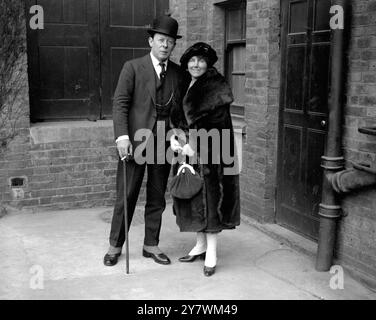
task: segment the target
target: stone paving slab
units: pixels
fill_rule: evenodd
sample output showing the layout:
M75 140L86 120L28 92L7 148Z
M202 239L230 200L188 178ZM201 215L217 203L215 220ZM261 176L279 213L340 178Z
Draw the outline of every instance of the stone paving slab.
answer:
M172 259L172 264L167 266L157 264L152 260L141 256L144 231L143 214L142 208L137 208L130 232L130 274L125 274L125 254L121 256L117 265L113 267L104 266L102 260L108 246L108 238L112 208L102 208L11 214L0 219L0 250L2 258L0 262L0 299L127 299L131 300L156 299L190 299L194 300L221 299L231 300L272 299L312 300L319 299L376 299L376 294L366 288L345 273L343 290L332 290L329 285L332 273L315 271L313 259L275 240L251 225L244 223L236 230L224 231L219 235L217 272L210 278L203 276L203 261L185 264L179 262L178 258L188 252L195 242L195 235L191 233L180 233L177 228L170 203L164 214L161 235L160 248ZM43 282L37 282L35 276L43 272ZM36 284L43 284L43 289L33 289Z

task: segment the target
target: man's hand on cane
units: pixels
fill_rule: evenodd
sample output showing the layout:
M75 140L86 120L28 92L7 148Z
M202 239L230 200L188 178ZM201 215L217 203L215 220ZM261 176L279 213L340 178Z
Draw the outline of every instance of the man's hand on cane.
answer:
M117 149L121 160L127 159L127 160L132 156L133 152L133 148L131 143L129 139L125 139L117 142Z

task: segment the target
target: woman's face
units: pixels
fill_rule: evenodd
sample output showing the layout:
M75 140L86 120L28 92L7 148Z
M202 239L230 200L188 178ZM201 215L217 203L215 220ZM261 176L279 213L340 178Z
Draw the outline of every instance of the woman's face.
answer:
M187 64L189 73L191 74L192 78L196 79L203 75L207 70L208 66L206 60L202 57L198 56L194 56L192 57L191 57Z

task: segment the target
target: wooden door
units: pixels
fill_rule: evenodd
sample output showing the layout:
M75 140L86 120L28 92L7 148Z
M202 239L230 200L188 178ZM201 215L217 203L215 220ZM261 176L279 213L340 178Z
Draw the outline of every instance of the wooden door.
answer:
M112 114L112 100L120 72L124 63L128 60L142 56L150 52L147 30L150 26L154 18L167 12L169 7L169 0L101 0L101 68L102 74L101 78L102 94L102 118L110 118Z
M30 69L29 74L31 110L32 121L75 119L87 119L91 120L112 118L112 99L121 69L125 61L144 55L150 51L147 30L155 17L167 13L169 6L169 0L28 0L28 8L35 4L41 5L44 10L45 30L28 30L28 54Z
M100 113L100 75L98 71L100 67L99 56L99 23L98 19L99 7L99 0L36 0L28 2L28 8L35 4L41 5L44 10L44 30L28 30L28 49L30 86L31 114L32 121L64 119L80 119L84 118L97 119Z
M318 233L318 212L321 195L322 180L321 157L324 153L326 137L326 124L328 112L329 77L330 61L330 37L329 18L330 0L282 0L282 55L281 96L278 165L277 209L276 219L278 223L312 239L317 239Z

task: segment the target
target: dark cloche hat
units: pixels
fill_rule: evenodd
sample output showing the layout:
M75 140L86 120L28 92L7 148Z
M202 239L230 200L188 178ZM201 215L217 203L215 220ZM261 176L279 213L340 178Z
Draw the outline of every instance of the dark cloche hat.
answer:
M207 58L208 60L208 65L209 67L213 66L218 59L216 52L211 46L206 43L202 42L197 42L186 50L182 56L180 60L181 65L183 68L187 68L188 61L189 61L191 57L196 56L202 56Z
M178 35L177 36L178 26L178 22L173 18L168 15L165 15L154 19L152 28L147 30L147 31L152 37L155 33L159 33L178 39L182 38L182 36Z

